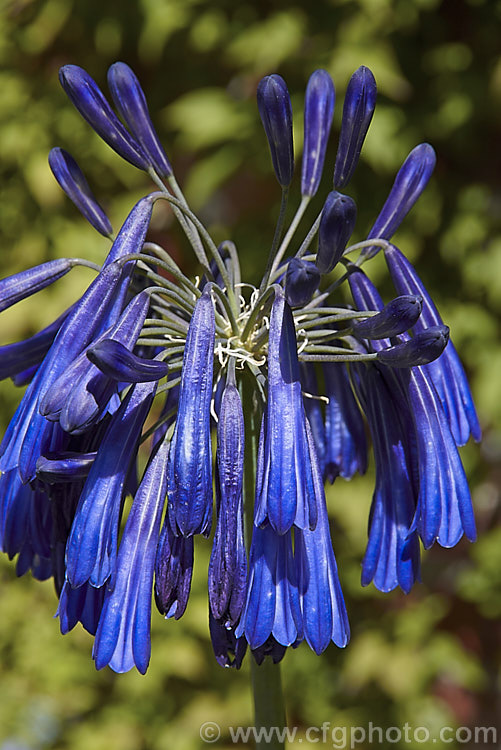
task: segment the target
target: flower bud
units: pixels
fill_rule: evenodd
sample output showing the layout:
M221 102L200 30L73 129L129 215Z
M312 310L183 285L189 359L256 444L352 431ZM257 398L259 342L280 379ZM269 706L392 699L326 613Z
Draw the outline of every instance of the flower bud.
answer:
M55 178L63 190L91 225L100 233L105 236L111 236L113 231L108 217L97 201L90 188L84 175L76 162L70 154L61 148L53 148L49 154L49 164Z
M287 267L285 279L285 293L287 301L291 307L300 307L307 304L311 299L313 295L318 288L320 281L320 273L316 265L313 263L296 258L292 258L289 262Z
M43 289L56 281L70 271L74 266L78 264L78 260L69 258L61 258L44 263L0 280L0 312L1 312L27 297L32 295Z
M127 383L148 382L159 380L167 375L168 367L166 363L161 361L141 358L137 356L118 341L108 338L100 341L88 349L87 354L88 359L106 375L114 380Z
M412 208L428 183L436 163L436 156L432 146L423 142L411 151L397 174L389 195L380 213L368 235L368 239L380 238L389 240L398 228L407 214ZM372 247L367 254L369 257L377 253L377 249Z
M94 452L82 453L69 452L39 457L36 464L36 474L39 479L48 484L55 484L72 482L86 478L98 453Z
M394 367L411 367L428 364L436 359L441 355L447 344L449 339L449 328L444 325L439 326L432 326L417 334L409 340L386 349L383 349L377 352L377 360L382 363Z
M334 110L335 96L334 86L331 78L327 71L321 69L316 71L311 75L306 90L304 116L304 141L301 184L301 195L306 196L312 196L316 194L322 174L326 149L331 127Z
M361 338L377 339L396 336L410 329L415 324L421 313L423 302L422 297L418 295L403 295L393 300L374 316L364 320L354 320L351 326L355 335Z
M330 273L341 258L355 226L357 211L355 202L347 196L332 190L326 199L322 213L319 229L319 241L316 265L322 274Z
M150 166L150 161L139 144L120 122L101 91L90 75L77 65L64 65L59 72L60 82L70 100L83 117L103 140L124 159L140 169L147 171Z
M292 108L289 93L285 82L281 76L274 74L263 78L258 85L257 94L257 102L260 115L269 144L273 166L279 183L284 188L289 186L292 180L294 165L292 119Z
M335 165L333 182L336 189L346 187L358 163L361 149L375 109L377 90L375 79L369 68L362 66L351 77L345 96L340 136Z
M122 62L117 62L108 69L108 83L116 108L135 137L151 160L155 169L160 176L165 177L172 175L172 168L152 123L144 93L136 76L130 67Z

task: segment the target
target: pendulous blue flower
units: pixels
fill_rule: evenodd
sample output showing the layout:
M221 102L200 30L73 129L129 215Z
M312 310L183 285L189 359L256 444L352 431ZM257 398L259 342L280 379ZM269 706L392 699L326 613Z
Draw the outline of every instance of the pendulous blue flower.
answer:
M69 64L59 71L62 86L82 116L122 158L148 173L156 188L133 207L100 266L78 258L55 260L0 281L0 312L65 275L75 265L88 265L97 275L82 296L50 325L24 341L0 346L0 376L28 386L0 444L0 548L16 561L16 574L54 580L61 633L67 633L79 623L94 637L93 657L97 668L146 671L150 660L151 593L164 618L179 620L188 606L194 565L195 535L209 536L215 513L215 530L208 569L208 625L216 659L221 666L239 668L248 647L258 666L265 660L277 662L304 641L316 652L349 642L349 624L331 539L324 483L348 480L367 469L370 433L376 473L361 582L387 592L397 587L408 593L420 575L420 545L452 547L464 536L473 542L476 534L471 496L457 446L481 434L465 372L435 306L413 267L389 240L428 183L436 158L428 143L415 147L399 171L387 200L365 241L349 245L358 214L354 198L343 193L352 178L375 107L376 83L370 70L362 66L352 76L346 94L331 193L319 199L319 216L302 240L298 236L300 221L319 190L334 106L334 86L326 70L314 71L306 90L300 204L287 229L287 203L294 170L292 108L286 82L278 75L267 76L258 84L258 106L283 199L263 278L255 285L242 280L238 250L229 239L217 245L188 205L153 126L143 90L130 66L118 61L107 72L111 94L125 128L88 72ZM103 235L111 236L111 227L74 159L62 149L52 149L50 163L56 179L87 220ZM156 202L168 203L195 254L198 275L191 280L166 249L146 237ZM382 248L397 295L385 305L367 270L370 259Z
M212 394L215 329L214 305L211 298L210 287L206 287L195 305L186 340L178 405L178 416L169 454L168 513L173 532L177 535L190 536L197 533L208 535L211 527L213 498L212 481L212 463L210 429L210 406Z

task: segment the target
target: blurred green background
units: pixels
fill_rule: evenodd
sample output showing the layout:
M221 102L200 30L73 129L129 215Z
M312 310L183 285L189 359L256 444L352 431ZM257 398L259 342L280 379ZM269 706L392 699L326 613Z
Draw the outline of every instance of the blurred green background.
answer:
M343 94L350 75L361 63L373 69L379 88L378 107L350 193L360 206L356 238L363 238L384 201L398 167L409 150L421 140L433 143L439 159L429 188L398 233L398 243L416 265L451 329L469 372L484 431L483 445L463 449L477 513L479 540L474 546L464 541L454 550L433 549L424 555L423 582L409 595L362 590L359 583L373 475L344 484L340 479L327 495L333 518L333 538L352 627L352 641L344 652L332 646L319 658L303 646L285 657L283 669L289 724L301 727L293 747L300 747L306 728L328 721L334 726L427 726L432 733L445 726L500 726L501 538L500 514L501 450L501 147L501 2L497 0L256 0L240 2L216 0L4 0L0 5L0 264L4 276L56 256L74 255L100 260L108 246L86 223L58 188L47 166L47 151L57 144L74 154L117 229L133 202L151 188L146 176L121 161L90 129L70 105L58 83L58 66L71 62L85 67L104 87L107 66L119 59L133 66L147 93L153 118L188 198L217 239L234 238L243 259L244 277L255 279L269 248L279 197L255 104L255 88L262 75L278 71L288 82L297 118L296 147L300 155L304 87L313 69L324 66L334 77L338 95L334 129L338 132ZM248 664L238 673L219 669L213 658L207 632L206 571L209 545L200 543L190 607L180 622L165 621L153 612L153 656L147 676L94 671L90 638L80 627L63 639L53 616L57 604L51 584L15 578L14 567L3 555L0 565L0 749L187 750L200 747L199 726L207 720L221 724L222 737L215 747L232 747L226 727L253 723ZM1 344L29 335L51 321L89 281L88 270L75 271L48 291L1 315ZM191 260L167 210L158 210L151 231L189 268ZM0 386L0 417L5 426L20 395L8 381ZM335 150L334 136L323 186L328 191ZM424 748L441 746L432 742L415 745ZM377 259L375 274L384 283Z

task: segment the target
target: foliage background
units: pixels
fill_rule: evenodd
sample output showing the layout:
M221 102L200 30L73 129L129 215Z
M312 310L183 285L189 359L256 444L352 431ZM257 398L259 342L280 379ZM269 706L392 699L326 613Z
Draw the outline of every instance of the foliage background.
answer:
M331 725L426 726L432 732L443 726L498 726L501 593L500 467L501 425L499 316L501 309L501 204L500 181L501 63L499 39L500 0L242 0L109 0L4 0L0 7L0 225L2 273L7 275L55 256L76 255L100 260L107 248L60 191L47 167L47 153L54 144L68 148L79 161L117 228L135 199L151 188L145 176L115 156L82 121L66 99L57 81L58 66L70 62L83 66L104 86L107 66L120 58L136 70L147 92L154 119L190 201L218 238L232 237L239 245L247 277L262 265L271 235L279 198L255 104L255 88L261 75L277 71L287 79L298 116L297 151L300 155L302 98L308 75L319 66L333 74L340 103L350 74L362 63L373 69L381 95L352 192L359 206L358 233L361 239L378 213L402 158L421 140L431 141L438 153L438 165L430 187L399 232L398 242L417 266L442 311L467 365L484 429L483 445L464 448L477 513L480 541L448 551L434 548L424 556L423 582L407 597L397 591L387 596L358 585L371 491L371 477L336 483L328 495L333 517L334 542L352 626L352 642L344 652L332 646L320 659L303 647L285 657L283 672L290 724L301 727ZM52 585L16 579L12 563L0 561L0 750L187 749L200 747L199 726L210 719L222 725L222 738L216 747L232 747L226 727L253 723L247 665L240 673L224 672L214 662L207 636L205 577L208 549L200 544L192 596L186 615L177 623L153 616L153 658L147 677L96 672L90 658L91 638L80 628L63 639L59 634ZM52 320L89 281L85 269L1 316L1 344L31 334ZM156 217L153 232L182 258L183 244L166 210ZM17 395L9 382L1 384L0 413L3 424L9 420Z

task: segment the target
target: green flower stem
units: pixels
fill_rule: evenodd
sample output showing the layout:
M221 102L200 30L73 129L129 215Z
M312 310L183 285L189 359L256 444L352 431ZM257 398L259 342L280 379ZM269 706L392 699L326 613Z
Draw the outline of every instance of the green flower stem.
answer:
M303 362L339 362L343 363L360 362L366 362L375 360L377 357L377 353L358 354L354 353L340 354L315 354L303 353L298 355L299 360ZM321 351L330 349L327 347L315 347L315 350Z
M288 201L289 191L289 187L284 187L282 190L280 211L276 226L271 248L269 255L266 269L259 290L261 294L262 294L268 284L277 249L282 235L285 219L286 210Z
M274 275L279 267L298 226L311 200L311 196L303 196L301 202L289 228L282 242L274 259L271 271L271 277L274 278Z
M286 718L282 687L280 664L274 664L270 657L266 657L260 667L252 658L251 663L252 682L255 712L255 726L257 735L259 738L259 730L264 727L270 731L275 726L280 732L286 725ZM269 734L270 742L263 738L256 741L256 749L264 748L276 750L281 750L285 747L285 743L280 741L276 735Z
M286 725L286 717L281 678L280 664L274 664L270 657L266 657L260 666L251 656L251 673L254 707L254 725L258 734L261 728L271 731L274 726L282 730ZM240 389L245 422L245 446L243 496L245 519L245 530L246 546L249 551L253 524L253 513L258 443L259 439L260 415L256 404L253 400L252 387L248 387L255 378L251 377L240 380ZM282 750L286 746L274 734L268 743L265 738L258 739L256 743L257 750L264 748L275 750Z

